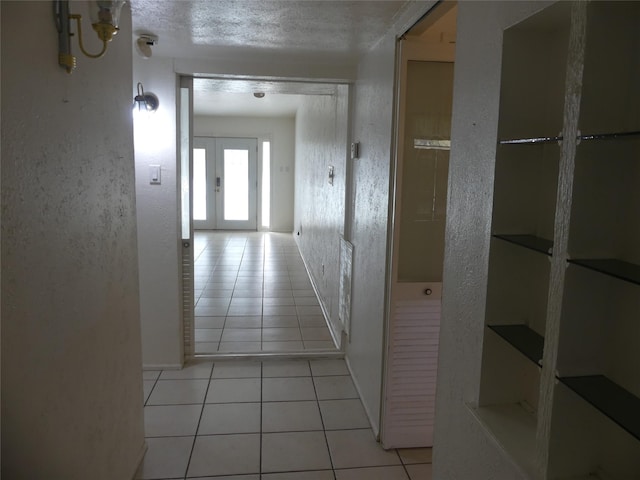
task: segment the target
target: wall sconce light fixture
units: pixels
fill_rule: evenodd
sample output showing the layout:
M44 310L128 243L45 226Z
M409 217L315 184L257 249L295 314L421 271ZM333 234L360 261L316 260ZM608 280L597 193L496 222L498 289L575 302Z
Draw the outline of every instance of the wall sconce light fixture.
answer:
M71 37L75 35L71 30L72 19L77 21L77 36L80 49L84 55L90 58L101 58L106 52L108 44L118 31L120 12L126 0L95 0L90 2L90 13L92 26L98 37L104 43L100 53L92 54L85 49L83 43L81 15L69 12L69 0L54 0L54 10L59 38L59 64L71 73L76 66L76 59L71 50Z
M142 83L139 82L137 85L137 89L138 93L134 98L133 108L134 112L147 112L151 113L156 111L159 105L159 101L157 96L152 93L145 92Z

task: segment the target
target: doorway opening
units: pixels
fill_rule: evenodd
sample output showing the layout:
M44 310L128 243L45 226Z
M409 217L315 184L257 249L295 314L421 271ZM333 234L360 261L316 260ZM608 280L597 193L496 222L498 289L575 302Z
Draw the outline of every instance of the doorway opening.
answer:
M190 245L190 252L183 256L183 270L192 269L192 281L183 283L185 291L185 323L185 357L232 355L340 355L316 286L310 277L293 236L298 110L312 111L314 103L332 101L341 85L298 82L275 82L194 77L191 81L192 108L188 129L190 133L191 169L182 183L192 188L191 195L182 195L193 203L187 221L190 225L188 241L183 238L183 245Z
M452 111L457 2L445 1L439 3L398 40L397 57L396 125L392 224L390 231L387 326L381 440L385 448L429 447L433 445L433 422L435 415L435 395L443 268L451 118Z

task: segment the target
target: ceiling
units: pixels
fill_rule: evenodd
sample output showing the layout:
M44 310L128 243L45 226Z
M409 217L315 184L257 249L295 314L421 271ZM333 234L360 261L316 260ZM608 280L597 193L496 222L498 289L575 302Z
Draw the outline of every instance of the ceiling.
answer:
M355 62L360 54L370 48L391 26L397 13L410 1L404 0L385 1L381 0L332 1L326 0L131 0L134 33L148 32L160 36L153 53L161 56L195 58L236 57L256 58L256 54L262 55L267 54L283 58L293 55L342 62Z
M336 0L131 0L132 19L134 36L144 33L151 33L158 36L158 43L153 48L153 55L158 57L244 60L248 62L267 57L274 63L295 61L324 63L329 62L356 65L360 56L370 49L391 27L396 17L410 0ZM257 116L293 116L303 95L316 94L332 94L335 86L323 84L242 81L223 79L195 79L194 84L194 113L198 115ZM253 92L265 92L265 98L258 99L253 96Z
M246 80L239 80L204 78L194 78L194 114L210 116L271 117L294 117L303 98L307 95L333 95L336 91L336 85L332 84L293 82L277 82ZM265 93L264 98L255 98L254 93Z

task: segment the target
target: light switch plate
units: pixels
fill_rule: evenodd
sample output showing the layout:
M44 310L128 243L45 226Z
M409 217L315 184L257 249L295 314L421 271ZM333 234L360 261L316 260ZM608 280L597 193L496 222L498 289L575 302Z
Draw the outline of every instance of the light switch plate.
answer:
M355 142L351 143L351 160L359 158L360 143L358 142Z
M161 169L160 165L149 165L149 183L152 185L160 185L161 183Z

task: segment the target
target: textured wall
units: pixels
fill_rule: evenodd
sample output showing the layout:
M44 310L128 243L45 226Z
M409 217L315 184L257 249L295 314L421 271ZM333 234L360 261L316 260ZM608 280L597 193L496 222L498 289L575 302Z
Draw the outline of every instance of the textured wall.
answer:
M136 189L140 277L140 302L143 354L143 365L147 367L180 366L183 360L182 349L181 312L181 288L179 268L180 248L178 222L176 140L176 80L171 59L153 58L145 60L135 55L133 67L133 91L141 81L145 90L159 96L159 109L147 118L137 118L134 127L135 141ZM161 185L149 185L149 165L161 165Z
M295 120L291 118L239 118L217 117L194 117L194 136L238 137L257 138L259 142L266 140L271 141L271 181L272 185L271 196L271 231L289 233L293 231L294 189Z
M434 448L434 479L519 479L521 475L470 414L466 404L477 404L479 390L487 276L500 84L502 37L503 30L543 7L543 3L521 2L459 2L455 74L447 224L443 286L443 312L441 325Z
M2 477L9 479L124 479L132 477L143 449L142 392L132 128L130 105L131 54L129 10L123 10L122 33L113 41L105 58L96 61L78 57L78 70L70 75L57 65L57 37L50 1L36 2L2 2L2 448Z
M389 199L389 182L391 155L391 134L392 130L395 41L393 35L387 35L361 63L355 88L353 128L353 139L360 142L360 158L353 163L353 208L352 241L354 245L351 329L351 337L347 349L348 360L375 432L379 429L380 402L382 375L387 234Z
M346 86L340 86L337 94L330 96L308 96L299 110L296 119L295 219L294 224L294 234L312 277L318 289L319 296L330 316L332 325L339 335L338 301L340 237L343 231L345 212L345 196L348 99ZM334 166L334 176L333 185L329 184L329 166Z

